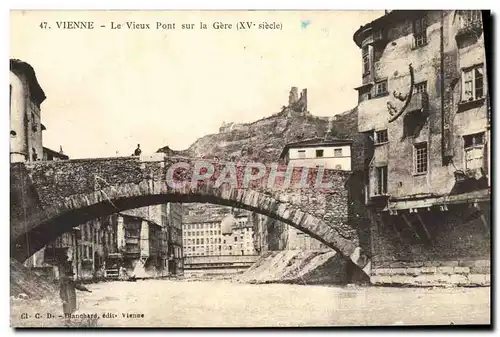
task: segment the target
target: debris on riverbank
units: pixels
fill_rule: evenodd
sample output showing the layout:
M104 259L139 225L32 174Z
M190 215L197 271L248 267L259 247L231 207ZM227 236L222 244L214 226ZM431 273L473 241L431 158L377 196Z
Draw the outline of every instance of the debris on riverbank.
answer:
M361 271L354 268L350 265L335 252L330 250L314 251L290 250L288 251L279 251L269 252L261 256L257 262L242 274L235 277L236 282L249 283L278 283L309 284L337 284L360 283L369 282L368 276Z
M29 299L34 299L38 300L54 296L58 296L58 288L56 284L47 281L16 260L10 258L10 295L16 298Z

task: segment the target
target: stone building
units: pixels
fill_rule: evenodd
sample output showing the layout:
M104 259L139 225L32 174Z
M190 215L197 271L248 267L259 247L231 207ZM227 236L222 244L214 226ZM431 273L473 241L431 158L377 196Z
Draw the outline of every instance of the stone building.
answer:
M11 123L10 130L10 162L27 162L41 160L43 155L42 136L42 132L45 128L41 122L41 105L46 99L45 93L38 82L34 69L28 63L15 59L10 59L10 74L9 97L10 119Z
M182 274L183 270L183 246L182 248L183 239L182 226L183 208L182 204L168 203L166 204L152 205L132 210L121 212L125 214L142 218L158 225L160 229L162 241L160 245L159 255L161 260L158 264L157 268L163 276L170 275Z
M354 40L361 50L362 85L356 88L359 94L358 115L358 131L366 136L370 143L365 152L365 172L366 200L372 220L372 282L377 283L406 283L429 284L449 281L453 283L488 283L490 252L490 169L489 102L482 15L480 11L393 11L359 28L354 34Z
M336 169L346 171L351 171L353 165L351 155L353 141L349 139L337 139L329 137L323 138L315 138L303 140L286 144L282 151L280 158L285 164L292 164L296 166L311 167L322 166L326 169ZM329 249L326 245L304 233L286 224L259 214L253 214L251 223L253 224L254 238L254 245L257 252L262 253L267 251L284 250L316 250Z
M43 136L42 131L47 130L41 121L41 104L45 101L46 96L38 81L35 71L31 65L23 61L16 59L10 59L9 87L10 129L10 159L11 163L18 162L29 162L43 160L65 160L69 158L61 150L57 152L43 146ZM48 272L52 272L52 266L44 262L44 248L33 255L24 262L27 267L34 268Z
M251 217L251 212L239 210L241 211L234 211L226 216L221 222L222 242L222 255L255 255L256 253L254 242L253 223L250 221Z
M323 166L326 169L330 169L350 171L351 169L351 153L352 141L348 139L334 139L314 138L286 144L280 156L287 164L290 163L296 166L309 167Z
M167 219L166 220L168 231L168 269L170 274L173 275L182 274L183 270L183 228L182 224L183 210L183 205L180 203L169 203L165 205L161 205L164 210L162 213L162 217L166 215Z
M205 256L222 255L222 243L221 222L224 216L218 215L206 215L190 214L188 213L183 216L183 249L185 257L198 256Z

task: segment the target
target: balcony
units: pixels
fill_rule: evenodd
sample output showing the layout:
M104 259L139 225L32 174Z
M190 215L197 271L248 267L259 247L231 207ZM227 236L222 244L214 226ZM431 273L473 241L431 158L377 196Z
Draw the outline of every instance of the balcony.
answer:
M457 41L458 42L468 37L479 37L481 34L483 29L482 24L482 20L478 18L471 19L467 19L461 18L457 32L455 37Z
M428 107L428 94L425 92L421 92L417 93L413 93L412 97L410 101L406 110L408 112L420 111L421 112L427 111Z

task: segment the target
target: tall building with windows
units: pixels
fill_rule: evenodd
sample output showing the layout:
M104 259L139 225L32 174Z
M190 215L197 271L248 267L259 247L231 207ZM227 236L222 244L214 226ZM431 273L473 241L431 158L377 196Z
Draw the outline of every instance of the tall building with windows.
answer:
M200 256L223 255L222 248L223 236L221 230L221 222L223 218L222 216L217 216L195 215L184 215L183 220L183 246L184 256Z
M167 204L161 205L162 209L162 217L166 215L166 219L162 220L162 222L167 224L168 238L168 270L171 275L183 274L183 232L182 228L183 206L181 203L169 203Z
M23 61L16 59L10 59L10 66L9 104L10 110L10 162L27 162L41 160L43 156L42 135L42 131L46 129L41 122L41 104L45 101L46 96L38 81L33 67L29 64Z
M247 211L233 211L232 214L227 215L221 222L222 240L222 255L255 255L257 254L254 243L254 236L253 225L251 221L251 213Z
M400 261L432 261L489 260L490 169L489 102L485 46L481 11L392 11L358 29L354 34L354 41L360 49L362 74L361 85L356 88L359 94L358 115L358 131L370 139L365 159L366 202L371 211L373 259L372 265L375 269L387 267L395 258Z

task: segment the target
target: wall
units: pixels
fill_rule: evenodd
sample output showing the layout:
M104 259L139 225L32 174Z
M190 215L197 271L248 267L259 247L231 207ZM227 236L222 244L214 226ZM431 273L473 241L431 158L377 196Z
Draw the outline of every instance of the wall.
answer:
M23 79L18 75L10 71L9 78L10 76L10 118L11 122L10 133L10 142L11 162L23 162L29 159L28 152L26 114L25 115L27 101L26 98L28 95L27 89L24 84Z
M10 71L11 101L10 100L11 127L11 158L13 162L22 161L42 160L43 156L42 136L40 107L30 93L29 88L28 78L21 74ZM13 135L12 131L14 131L16 135Z
M255 252L256 253L261 255L269 251L296 250L315 250L330 249L326 245L295 228L286 224L265 216L256 214L252 217L253 225L253 229Z
M217 218L206 221L200 217L190 216L183 216L183 254L187 257L191 256L214 255L222 255L222 237L220 225L221 219ZM201 242L203 239L203 245Z
M401 218L384 214L372 229L373 250L372 261L372 283L377 284L439 285L453 284L462 285L489 285L490 281L491 237L488 218L475 217L473 210L462 205L449 206L447 211L421 214L431 238L427 239L423 230L418 231L420 237L406 225ZM489 212L489 203L485 203L480 206ZM413 219L417 216L412 214Z
M376 184L375 167L388 166L388 197L371 200L372 282L376 284L438 285L445 284L479 285L489 284L490 234L489 201L485 201L487 191L480 191L483 195L477 197L460 192L460 184L455 177L456 171L465 171L464 146L464 135L485 131L487 126L487 99L463 103L462 93L463 69L484 62L485 57L483 35L460 35L460 13L456 11L394 11L390 15L359 30L354 38L362 47L372 43L370 25L375 29L383 27L387 35L385 43L375 43L369 47L373 62L369 74L363 78L363 86L359 88L358 130L370 136L379 130L388 129L389 142L381 145L373 144L373 159L368 152L366 158L370 160L369 175L369 196L373 195ZM391 102L398 110L405 104L394 96L398 93L407 94L411 88L409 66L411 62L414 72L414 83L426 81L426 94L418 94L414 92L406 110L390 124L387 103ZM412 21L423 13L427 21L427 44L415 48ZM426 141L428 148L427 172L419 174L414 169L414 145ZM388 80L388 93L375 99L375 87L372 83L384 79ZM452 196L456 205L446 205L441 199L451 201ZM412 135L405 130L407 126L415 127L415 131ZM412 120L410 116L419 117Z
M351 170L351 146L336 146L334 147L317 147L291 148L289 151L289 157L293 164L297 166L314 167L323 165L327 169L332 169ZM316 157L316 150L323 150L323 157ZM335 156L335 149L340 149L343 153L339 156ZM299 151L304 151L304 158L300 157Z
M445 194L451 191L455 183L454 174L455 170L464 170L463 136L469 134L486 130L487 120L486 105L484 100L470 107L460 106L462 68L485 62L484 43L482 36L466 43L457 43L456 36L459 25L455 11L427 11L427 44L418 48L414 47L412 28L412 20L408 18L395 20L387 30L388 42L381 50L380 58L374 63L372 71L373 81L388 79L388 95L378 98L367 99L366 95L360 92L359 117L359 132L388 129L389 143L375 148L374 167L388 165L388 192L394 198L426 194ZM424 125L414 137L404 135L405 113L392 123L387 122L390 116L386 106L388 100L398 108L404 104L393 97L392 92L408 93L410 86L409 71L408 67L411 62L414 69L415 83L427 81L428 104ZM416 174L414 168L414 144L426 141L428 145L429 161L427 174ZM453 155L452 164L444 165L445 157ZM441 14L443 14L443 26L441 22ZM368 43L371 39L366 39L363 43ZM443 55L439 52L443 47ZM413 102L418 97L414 95ZM406 115L411 112L407 110ZM371 92L373 96L373 86Z

